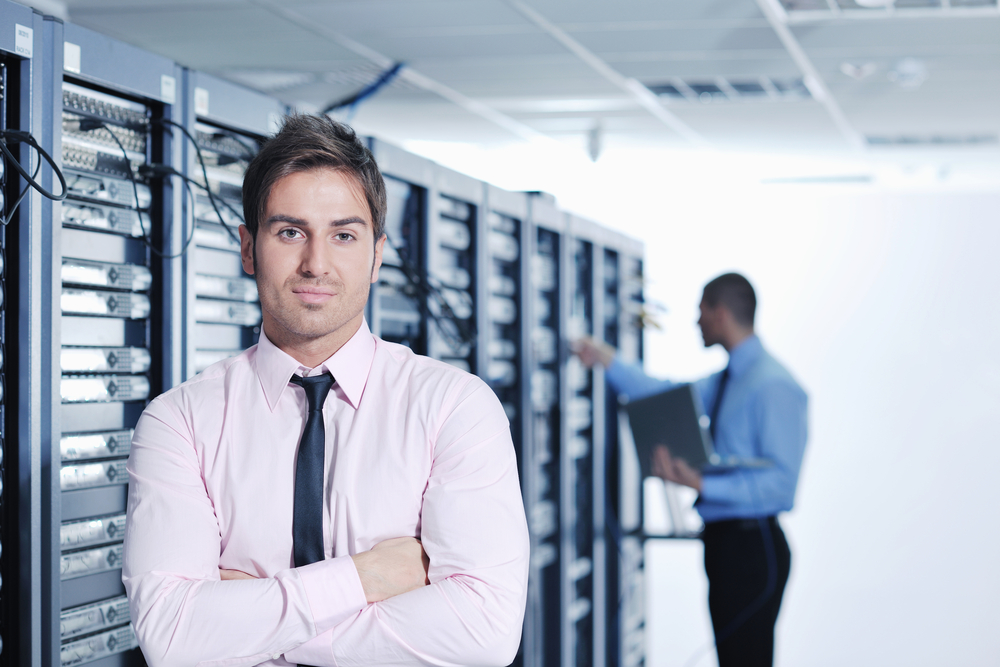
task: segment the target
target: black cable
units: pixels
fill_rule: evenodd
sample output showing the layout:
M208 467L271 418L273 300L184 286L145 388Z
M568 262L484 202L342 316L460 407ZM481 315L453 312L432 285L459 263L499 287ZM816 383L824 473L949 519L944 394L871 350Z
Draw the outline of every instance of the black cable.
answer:
M151 163L140 166L140 172L152 176L175 176L180 177L191 192L190 187L192 185L204 191L208 192L209 190L207 186L174 168L168 165L156 163ZM238 215L235 210L222 199L222 203L236 215ZM193 217L197 219L195 212L196 204L192 197L192 205ZM217 207L214 212L221 218L221 214ZM239 243L239 239L235 238L236 242ZM241 223L243 222L240 216Z
M91 131L97 129L105 129L121 151L126 164L126 172L132 185L142 236L143 243L160 259L175 259L185 255L194 237L195 227L194 222L180 251L174 254L167 254L155 247L152 242L151 233L146 231L142 216L143 211L138 192L138 184L127 151L121 142L108 125L102 121L94 119L81 119L79 122L81 131ZM187 182L183 182L191 199L192 207L192 217L195 206L195 199L194 194ZM141 165L140 172L145 165Z
M14 218L14 215L21 202L31 188L30 184L26 184L15 201L8 214L4 217L0 211L0 220L5 227L8 224L10 220ZM33 178L36 178L41 168L42 161L40 159L36 166L33 174Z
M173 259L181 257L188 251L189 247L193 240L196 228L196 222L194 218L194 213L196 202L194 192L187 181L185 179L183 182L191 201L192 219L192 226L187 238L184 242L181 249L178 253L171 255L158 255L163 259Z
M0 133L0 150L8 159L19 174L25 179L26 183L7 215L0 215L0 221L3 225L7 225L14 215L21 202L28 192L29 188L33 188L45 197L54 201L62 201L67 196L68 190L65 177L50 155L40 146L35 138L28 132L8 129ZM33 173L30 176L17 159L6 146L8 141L27 143L40 157ZM58 196L47 190L36 181L43 161L48 162L61 185L62 193Z
M23 131L7 129L0 133L0 149L8 157L15 169L27 182L33 188L45 197L54 201L61 201L66 198L68 192L65 178L58 166L46 150L41 147L31 133ZM47 190L37 182L33 176L29 176L27 172L7 147L7 141L27 143L30 147L34 149L44 161L48 162L53 172L59 180L62 190L61 194L57 195Z
M229 132L222 130L216 130L212 135L213 138L228 138L239 144L243 150L246 159L251 160L255 157L259 147L255 146L252 147L245 141L243 136L236 133Z
M132 186L136 205L136 210L139 220L144 242L149 248L155 252L150 239L151 232L147 232L142 217L143 210L138 192L138 186L128 153L122 143L110 128L101 120L86 118L81 118L78 122L80 131L89 132L98 129L105 129L111 138L117 145L121 151L125 164L126 174Z
M205 161L200 146L195 138L185 126L172 120L165 118L154 119L154 122L162 123L180 129L194 147L204 180L204 189L220 222L230 236L236 243L240 243L239 237L226 222L222 216L215 198L210 186ZM231 212L236 213L235 209L223 200L223 205L227 207ZM238 219L243 220L243 215L236 214Z
M471 345L475 343L476 331L470 316L468 323L457 317L443 293L443 288L433 283L429 275L425 275L416 268L408 258L405 250L397 246L391 239L387 237L390 246L395 250L401 261L401 266L395 267L402 271L413 289L417 292L416 296L426 302L433 300L441 311L436 314L428 306L427 310L430 318L438 326L438 330L453 349L457 349L466 344ZM457 331L457 337L445 326L441 325L444 321L454 325Z

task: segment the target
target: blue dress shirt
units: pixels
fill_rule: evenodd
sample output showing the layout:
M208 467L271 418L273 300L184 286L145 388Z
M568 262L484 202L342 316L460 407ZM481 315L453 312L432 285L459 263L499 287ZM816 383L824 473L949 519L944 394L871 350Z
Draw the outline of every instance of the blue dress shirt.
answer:
M770 516L792 508L807 436L807 396L788 371L764 349L758 337L753 334L730 352L729 377L718 413L714 446L719 455L767 459L774 464L766 468L747 468L704 471L703 484L696 507L706 523L730 519ZM639 367L622 363L616 359L606 371L606 380L615 392L637 399L667 390L677 383L648 377ZM721 371L695 382L707 413L712 413L722 375Z

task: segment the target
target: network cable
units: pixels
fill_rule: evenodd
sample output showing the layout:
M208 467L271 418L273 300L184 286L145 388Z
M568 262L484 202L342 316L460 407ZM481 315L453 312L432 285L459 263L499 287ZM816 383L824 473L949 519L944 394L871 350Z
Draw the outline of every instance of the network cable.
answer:
M15 169L25 180L27 184L19 195L7 216L0 216L0 221L5 226L12 217L25 196L29 188L33 188L43 196L54 201L61 201L66 198L68 191L66 180L62 172L51 156L39 144L31 133L24 131L7 129L0 132L0 150L8 158ZM29 175L19 161L11 152L7 146L8 142L22 142L28 144L39 156L39 161L33 173ZM49 191L36 181L43 160L48 163L59 182L62 190L61 194L57 195Z
M112 130L102 120L82 118L78 122L80 131L88 132L98 129L104 129L122 152L128 178L132 185L142 237L143 242L153 254L162 259L175 259L184 255L187 251L192 241L194 234L194 225L188 235L179 252L175 254L167 254L158 249L152 244L151 231L147 232L143 219L143 213L138 192L138 184L127 151L122 143ZM194 207L194 194L185 180L185 187L192 201L192 211Z
M226 222L219 209L215 196L210 187L205 160L200 147L196 139L185 126L170 119L162 118L155 121L180 129L181 131L194 147L201 170L204 181L203 187L220 222L234 242L240 243L239 237ZM225 207L233 213L243 223L243 216L237 213L235 209L223 200L222 202Z
M397 62L387 69L373 82L358 92L327 105L320 113L320 115L325 115L342 108L348 107L354 108L363 101L377 93L380 89L389 84L399 73L406 64L402 62Z

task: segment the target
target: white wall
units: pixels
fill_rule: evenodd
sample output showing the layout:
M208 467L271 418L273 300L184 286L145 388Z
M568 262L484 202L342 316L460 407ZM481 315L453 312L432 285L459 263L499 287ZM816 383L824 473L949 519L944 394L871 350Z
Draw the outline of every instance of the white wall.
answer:
M648 236L652 291L676 306L665 319L667 333L649 336L650 369L668 375L697 375L724 363L716 355L699 351L692 307L704 281L725 270L740 269L754 282L760 295L759 330L766 344L791 368L810 393L810 439L795 510L784 520L793 548L793 569L779 626L778 665L1000 665L999 551L1000 547L1000 438L996 421L1000 411L1000 315L996 291L1000 286L1000 195L892 193L821 195L814 193L778 204L761 199L755 213L738 218L727 204L680 234ZM691 606L704 586L690 564L700 557L700 546L657 543L650 546L651 666L683 665L692 652L672 650L675 643L689 645L692 632L708 633L703 607L687 627L669 624L674 596ZM677 579L693 580L678 591Z
M750 278L759 293L758 329L766 346L789 366L810 394L810 437L795 510L783 519L793 550L793 568L778 629L777 664L788 667L1000 665L1000 465L1000 196L994 182L964 192L929 169L897 170L857 164L770 162L768 157L715 154L606 154L597 165L572 165L563 157L551 163L513 151L488 156L466 147L416 147L433 158L512 189L545 189L555 192L563 205L641 238L647 243L648 297L665 305L664 332L647 334L647 369L654 374L689 379L723 367L724 352L703 349L694 321L702 284L722 271L739 270ZM698 542L653 542L647 547L650 667L686 665L710 634ZM876 174L872 184L858 187L755 186L763 175ZM697 664L714 664L710 651Z

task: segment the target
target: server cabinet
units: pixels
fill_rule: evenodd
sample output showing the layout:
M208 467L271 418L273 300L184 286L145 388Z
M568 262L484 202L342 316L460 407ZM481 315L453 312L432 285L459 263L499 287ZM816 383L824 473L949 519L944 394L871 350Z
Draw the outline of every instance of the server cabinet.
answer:
M58 565L58 631L50 664L73 665L97 661L102 665L141 665L127 611L121 575L127 476L125 466L133 428L148 400L182 379L178 331L183 228L180 181L171 175L181 170L180 153L171 123L180 123L180 71L173 62L73 25L51 21L47 53L56 65L43 91L51 117L53 151L60 156L70 192L65 201L52 207L52 261L59 269L52 282L52 299L60 305L52 324L53 347L58 346L59 408L53 419L53 458L62 462L50 502L59 517L58 546L49 555Z
M531 543L525 634L523 639L525 664L537 667L562 664L562 585L561 513L571 511L561 500L562 474L561 460L563 425L561 407L564 314L560 277L564 270L565 220L552 199L543 195L532 195L529 201L529 239L530 279L526 287L522 309L530 327L528 365L530 413L526 414L530 438L525 444L522 482Z
M430 317L427 335L428 355L475 374L484 374L478 363L478 312L480 308L477 293L480 270L477 253L480 215L484 196L484 183L435 164L434 185L428 199L428 221L426 241L427 277L430 288L427 303L427 311ZM492 301L501 304L499 296Z
M383 250L383 263L377 284L373 286L365 314L373 333L386 340L406 345L419 354L426 354L428 349L428 314L427 299L430 291L426 268L426 232L428 225L428 202L434 179L434 163L380 140L371 138L369 145L384 176L387 191L386 240Z
M184 165L196 189L186 200L185 218L194 220L192 248L184 257L185 298L184 303L185 379L215 363L238 353L256 342L260 332L261 314L255 280L243 272L237 227L243 222L242 195L243 175L250 161L256 154L263 139L277 130L286 108L277 100L200 72L184 70L185 122L189 135L184 146Z
M604 383L600 369L587 369L576 356L568 356L566 364L562 401L564 419L562 469L563 483L562 500L567 509L562 514L563 582L563 665L577 667L603 664L605 653L605 560L604 491L606 486L604 471ZM601 335L603 292L601 288L602 228L577 216L567 215L567 241L564 250L563 290L567 340Z
M476 300L485 306L478 309L477 367L481 369L480 375L497 394L509 420L520 472L523 478L523 444L526 440L526 415L530 410L526 388L527 369L526 342L530 333L529 323L521 306L524 302L524 290L529 281L527 272L528 264L524 259L528 245L527 225L528 199L526 194L506 191L486 184L485 213L482 217L479 250Z
M523 306L530 283L530 227L528 223L528 196L524 193L509 192L487 184L485 188L485 201L481 224L479 251L478 302L485 305L478 310L478 364L480 375L496 393L508 418L523 491L526 474L526 443L530 441L531 405L528 390L530 373L529 350L531 323ZM513 664L520 666L526 663L523 640ZM531 620L526 616L525 625ZM526 626L524 636L529 632Z
M52 440L51 400L45 400L54 390L49 343L44 334L51 321L51 300L44 305L43 276L52 272L51 259L42 252L47 238L41 224L44 200L19 173L18 165L51 191L54 179L48 165L34 172L41 159L28 143L10 132L26 132L43 145L45 141L40 102L32 93L43 83L43 19L24 6L0 0L0 129L5 150L0 153L0 383L0 664L29 664L40 659L41 650L34 638L51 637L52 625L46 622L53 610L51 561L43 558L43 550L51 548L53 525L48 503L42 503L51 481L42 477L51 464L50 453L44 446Z
M609 540L607 550L607 599L608 659L610 664L634 667L645 664L645 587L642 527L642 481L638 460L629 433L621 431L617 398L612 391L605 395L606 480L606 523ZM609 234L602 254L603 340L616 347L620 358L627 363L641 362L643 354L642 322L643 284L643 248L640 242L621 235Z

